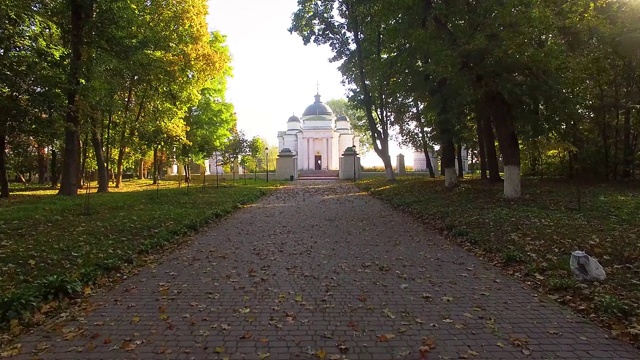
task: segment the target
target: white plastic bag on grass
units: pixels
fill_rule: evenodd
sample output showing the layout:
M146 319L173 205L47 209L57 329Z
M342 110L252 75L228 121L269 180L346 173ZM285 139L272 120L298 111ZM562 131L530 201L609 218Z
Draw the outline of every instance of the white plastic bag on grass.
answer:
M587 280L593 281L595 280L602 281L606 279L606 274L603 268L596 259L591 257L582 251L575 251L571 253L570 266L571 270L577 279L582 281Z

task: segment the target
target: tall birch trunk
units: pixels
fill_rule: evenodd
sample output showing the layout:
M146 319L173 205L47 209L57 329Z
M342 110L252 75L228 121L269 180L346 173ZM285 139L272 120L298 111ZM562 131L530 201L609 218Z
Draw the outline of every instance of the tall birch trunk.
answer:
M520 155L520 150L517 136L509 105L504 95L497 91L487 94L487 99L491 109L498 137L500 149L503 159L505 172L504 191L505 198L510 199L520 198L521 194Z
M451 134L442 134L443 138L441 143L442 161L442 167L444 171L445 181L445 188L450 189L458 185L458 179L455 168L455 148L453 140Z

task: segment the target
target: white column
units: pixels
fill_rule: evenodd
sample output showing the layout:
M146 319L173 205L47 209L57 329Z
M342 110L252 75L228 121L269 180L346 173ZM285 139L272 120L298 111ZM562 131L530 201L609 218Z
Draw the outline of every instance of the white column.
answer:
M323 138L322 141L322 151L319 152L322 154L322 167L319 169L321 170L327 162L327 159L328 155L326 154L327 148L327 138Z
M332 150L331 152L332 146L332 138L327 138L327 161L327 167L328 169L332 168L332 162L331 164L332 156Z
M332 162L333 156L333 139L332 137L327 139L328 146L327 147L328 159L327 163L328 169L331 169L333 166Z
M310 158L312 154L311 154L312 152L310 144L311 142L311 138L307 138L306 143L307 150L306 163L306 169L312 169L310 166L310 165L312 161Z
M297 156L298 156L297 162L298 160L298 165L300 170L304 170L304 161L306 154L305 142L305 138L301 136L298 141L298 152Z

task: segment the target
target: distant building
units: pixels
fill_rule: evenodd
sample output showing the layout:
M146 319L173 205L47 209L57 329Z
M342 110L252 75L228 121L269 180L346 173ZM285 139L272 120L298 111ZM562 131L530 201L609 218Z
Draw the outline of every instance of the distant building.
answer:
M413 153L413 171L420 172L424 172L428 171L427 166L426 158L423 152L419 152L417 151ZM434 150L430 150L429 155L433 168L436 173L438 172L438 164L439 164L437 155Z
M331 108L322 102L320 94L316 94L314 103L307 107L300 118L294 115L289 118L287 124L287 130L278 132L279 152L286 148L291 149L297 157L297 170L339 170L339 157L346 148L359 143L359 138L352 129L348 117L341 115L336 117Z
M413 171L422 172L428 171L426 162L426 158L423 152L417 151L413 153ZM434 170L436 174L440 174L440 161L438 156L435 151L431 150L429 152L429 157ZM462 156L463 172L468 174L469 170L469 152L467 148L463 146L462 149ZM457 171L458 163L456 158L455 167Z

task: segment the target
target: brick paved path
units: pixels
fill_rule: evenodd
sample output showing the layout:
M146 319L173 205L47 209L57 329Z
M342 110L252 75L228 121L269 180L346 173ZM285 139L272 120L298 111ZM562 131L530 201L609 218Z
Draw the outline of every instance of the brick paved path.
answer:
M23 338L22 358L131 359L141 358L172 359L420 359L420 350L435 345L426 358L513 359L529 358L542 359L640 359L640 352L628 345L606 338L605 331L582 321L555 305L539 302L534 294L498 271L369 196L358 194L350 184L335 182L298 182L239 212L197 237L195 241L154 268L144 269L114 289L93 297L97 309L83 318L49 334L41 329Z

